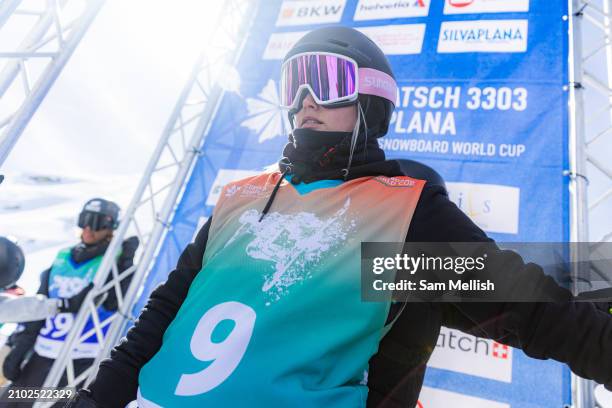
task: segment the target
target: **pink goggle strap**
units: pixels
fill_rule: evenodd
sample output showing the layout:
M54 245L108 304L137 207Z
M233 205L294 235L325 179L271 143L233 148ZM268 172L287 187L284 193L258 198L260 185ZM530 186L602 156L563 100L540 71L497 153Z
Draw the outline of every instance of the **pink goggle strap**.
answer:
M369 68L358 68L359 76L358 74L359 82L359 93L360 93L378 96L386 99L395 105L397 96L397 85L394 79L389 75L381 71Z

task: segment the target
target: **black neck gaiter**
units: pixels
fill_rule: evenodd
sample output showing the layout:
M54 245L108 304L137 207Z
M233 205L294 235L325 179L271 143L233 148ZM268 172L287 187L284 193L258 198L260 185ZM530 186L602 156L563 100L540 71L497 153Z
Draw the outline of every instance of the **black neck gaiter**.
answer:
M104 254L109 245L110 241L106 239L101 241L94 244L86 244L82 242L75 246L71 250L71 256L73 261L78 264L87 261L96 257Z
M350 144L352 132L340 132L318 131L310 129L295 129L289 137L289 141L283 151L283 157L279 162L279 169L283 172L289 168L289 172L293 175L292 182L296 184L302 182L309 183L317 180L328 179L343 179L348 180L373 174L382 175L395 175L402 174L396 161L385 161L385 153L379 146L376 137L369 137L366 142L364 134L360 131L350 167L346 174L350 153Z

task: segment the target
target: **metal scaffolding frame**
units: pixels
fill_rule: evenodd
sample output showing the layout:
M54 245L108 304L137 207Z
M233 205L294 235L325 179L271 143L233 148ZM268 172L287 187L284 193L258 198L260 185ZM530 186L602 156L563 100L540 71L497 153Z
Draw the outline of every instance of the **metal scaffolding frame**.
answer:
M574 260L593 259L602 243L612 241L612 221L608 215L612 205L612 153L612 0L570 0L570 7L570 60L570 142L569 146L571 211L570 233L572 242L582 242L591 244L578 246L573 254ZM594 395L594 382L572 376L573 403L574 407L587 408L595 406ZM612 283L605 271L599 271L593 263L573 262L575 277L594 275L609 287ZM573 292L577 293L587 290L600 289L574 279Z
M127 327L134 320L133 307L138 298L144 282L156 259L187 181L198 156L212 120L221 100L224 90L219 80L228 68L236 64L259 2L248 0L226 0L213 35L205 44L205 50L199 58L164 129L158 144L122 221L112 240L95 277L93 290L88 294L69 334L44 384L48 387L57 386L62 376L66 375L69 387L88 384L94 378L101 360L109 355L112 348L124 334ZM75 376L74 359L70 350L95 333L102 345L102 349L92 366L80 375ZM137 235L141 243L134 266L119 274L115 260L124 239L132 233ZM106 319L101 319L97 312L100 297L110 290L114 290L118 300L118 312ZM126 291L122 293L120 282L132 274L131 281ZM86 333L80 334L90 318L95 326ZM108 331L105 336L102 330L108 326ZM48 405L44 403L36 403L39 407Z
M585 181L588 185L588 201L585 201L586 222L589 226L584 234L585 239L594 243L612 242L612 220L608 217L603 217L604 213L612 208L612 163L611 159L612 141L612 0L578 0L577 10L581 25L582 40L580 52L576 54L580 56L580 68L581 78L576 79L580 81L583 103L582 111L575 114L583 116L583 145L581 149L584 155L584 171Z
M19 44L14 44L14 49L0 51L0 62L4 61L0 77L0 101L8 101L6 111L0 112L0 166L3 164L21 134L67 62L104 3L104 0L46 0L44 10L31 9L32 4L22 0L5 0L0 5L0 34L5 33L15 19L33 19L34 23Z

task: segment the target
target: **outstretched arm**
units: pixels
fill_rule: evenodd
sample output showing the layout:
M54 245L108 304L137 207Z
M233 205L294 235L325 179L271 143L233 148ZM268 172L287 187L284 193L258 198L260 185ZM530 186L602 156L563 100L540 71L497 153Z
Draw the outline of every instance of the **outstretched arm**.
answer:
M551 358L565 363L578 375L612 387L612 317L589 302L575 302L570 292L560 287L536 265L525 263L518 254L511 251L488 251L488 264L498 263L516 283L515 287L537 288L555 301L549 302L441 303L443 325L495 340L521 349L530 357L541 359ZM407 240L415 242L482 242L494 249L494 242L450 201L442 189L431 189L423 197L424 201L417 209Z

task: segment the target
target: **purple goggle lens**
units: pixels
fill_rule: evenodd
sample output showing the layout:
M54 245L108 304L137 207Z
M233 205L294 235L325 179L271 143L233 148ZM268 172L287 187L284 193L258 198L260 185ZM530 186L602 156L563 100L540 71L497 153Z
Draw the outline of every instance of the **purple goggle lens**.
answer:
M281 107L288 109L296 108L295 104L299 98L303 88L308 88L318 105L326 105L343 101L355 100L357 96L357 65L352 59L331 54L317 53L315 54L300 54L285 62L281 70Z
M297 110L303 89L309 90L318 105L331 105L343 102L351 102L357 99L358 94L362 94L378 96L388 100L395 106L397 95L397 85L393 77L386 73L372 68L359 68L354 60L340 55L329 53L307 53L296 55L284 63L281 69L281 108Z

